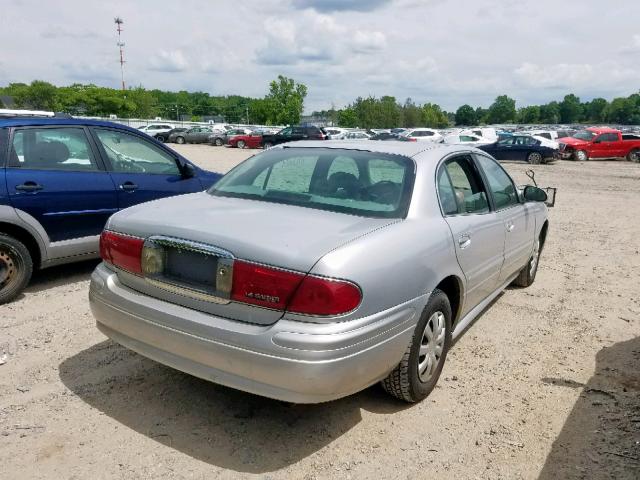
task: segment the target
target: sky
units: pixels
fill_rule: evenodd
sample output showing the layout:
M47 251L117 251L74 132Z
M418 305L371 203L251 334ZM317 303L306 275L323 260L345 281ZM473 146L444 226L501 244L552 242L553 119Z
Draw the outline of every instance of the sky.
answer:
M118 88L120 84L119 58L114 20L115 15L124 19L125 77L126 85L171 90L204 91L214 95L234 94L261 97L267 93L269 82L281 74L308 85L305 112L342 107L358 97L392 95L402 102L409 97L416 103L434 102L451 111L463 104L488 107L497 95L506 94L516 99L517 107L560 99L569 92L582 98L627 96L640 90L640 0L420 0L109 0L0 0L0 85L41 79L61 86L77 82Z

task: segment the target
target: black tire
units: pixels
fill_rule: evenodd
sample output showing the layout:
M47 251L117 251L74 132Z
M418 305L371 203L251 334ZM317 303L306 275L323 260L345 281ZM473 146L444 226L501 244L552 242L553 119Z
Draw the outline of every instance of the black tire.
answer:
M640 163L640 149L635 149L631 150L627 155L627 160L632 162L639 163Z
M165 143L166 141L165 137L162 135L157 135L156 138L158 141Z
M385 391L401 400L411 403L419 402L428 396L435 387L442 371L452 340L452 314L449 299L445 293L436 288L432 293L415 329L410 343L401 361L381 383ZM443 342L440 355L437 359L436 367L426 379L421 379L419 371L422 357L425 362L427 356L420 353L421 347L429 348L429 342L423 344L426 327L436 320L438 313L443 314L444 320Z
M11 236L0 233L0 305L10 301L20 294L29 282L31 278L33 270L33 262L30 253L23 243Z
M221 138L216 138L214 143L215 143L216 146L222 146L224 142L223 141Z
M244 149L246 145L245 141L241 140L238 140L236 144L238 149Z
M577 150L574 154L574 159L578 161L585 161L589 159L588 156L587 152L583 150Z
M176 137L175 142L178 144L182 144L186 143L185 140L185 138L181 136L177 136L179 137Z
M512 283L513 285L525 288L530 286L534 283L539 265L539 259L540 259L542 243L540 238L538 238L535 243L533 253L527 264L520 272L518 276Z
M543 161L543 156L538 152L530 152L527 156L527 161L529 164L536 165L541 164Z
M263 143L263 148L266 149L270 148L274 145L272 143L267 141Z

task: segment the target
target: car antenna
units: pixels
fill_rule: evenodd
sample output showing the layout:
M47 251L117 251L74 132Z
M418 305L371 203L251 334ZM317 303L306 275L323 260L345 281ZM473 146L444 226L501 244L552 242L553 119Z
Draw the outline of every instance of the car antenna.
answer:
M535 187L536 186L537 188L537 183L535 179L535 172L532 170L528 170L525 172L528 177L533 181Z

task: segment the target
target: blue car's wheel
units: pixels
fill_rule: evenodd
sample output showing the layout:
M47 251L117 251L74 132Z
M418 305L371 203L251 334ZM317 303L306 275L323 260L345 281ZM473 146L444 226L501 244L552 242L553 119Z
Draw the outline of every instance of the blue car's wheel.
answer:
M527 161L528 163L533 165L537 165L542 163L543 159L542 155L538 152L530 152L527 157Z
M31 277L33 269L33 263L29 251L22 242L11 236L0 233L0 304L8 302L17 296L27 285Z

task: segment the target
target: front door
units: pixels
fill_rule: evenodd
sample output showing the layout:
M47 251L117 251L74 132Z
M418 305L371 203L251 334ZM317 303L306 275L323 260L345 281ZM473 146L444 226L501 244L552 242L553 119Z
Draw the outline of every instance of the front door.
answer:
M117 201L114 183L90 144L85 127L34 127L16 128L12 133L10 156L6 171L6 182L11 203L21 216L35 218L42 226L52 242L99 235L110 215L117 211Z
M591 158L614 158L620 155L618 137L618 133L603 133L596 138L593 143L591 153Z
M500 275L500 283L504 283L514 274L520 271L528 262L532 253L535 228L535 217L528 206L520 201L514 182L499 164L492 159L478 154L476 158L484 174L492 198L494 210L498 213L504 224L505 236L504 261Z
M438 192L444 217L452 233L457 259L466 279L466 291L462 315L467 313L493 292L498 286L500 271L502 266L505 235L504 224L500 215L490 209L487 191L480 174L470 156L464 155L447 159L440 167L438 173Z
M184 178L178 165L177 159L156 145L141 137L121 130L98 128L92 128L99 147L108 164L108 169L117 189L118 208L123 209L143 202L174 195L196 192L204 190L198 177Z

